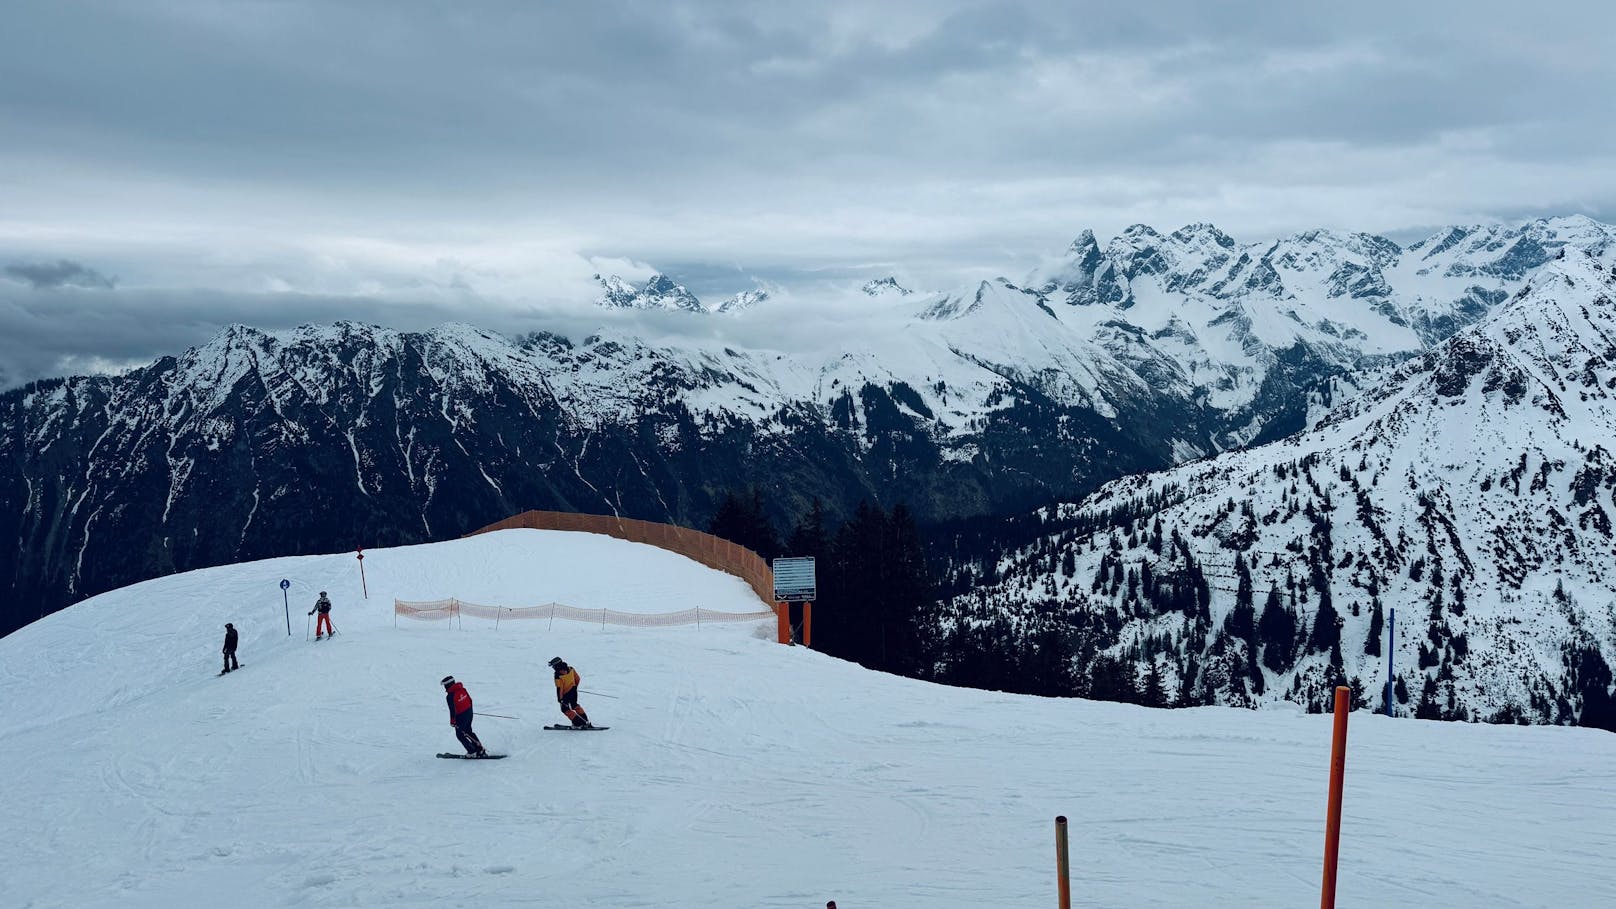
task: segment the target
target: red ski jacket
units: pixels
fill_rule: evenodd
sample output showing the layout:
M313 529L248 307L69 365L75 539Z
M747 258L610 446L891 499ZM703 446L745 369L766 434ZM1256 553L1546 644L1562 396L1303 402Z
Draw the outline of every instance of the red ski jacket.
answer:
M447 689L446 700L452 717L457 716L472 709L472 699L462 683L456 682Z

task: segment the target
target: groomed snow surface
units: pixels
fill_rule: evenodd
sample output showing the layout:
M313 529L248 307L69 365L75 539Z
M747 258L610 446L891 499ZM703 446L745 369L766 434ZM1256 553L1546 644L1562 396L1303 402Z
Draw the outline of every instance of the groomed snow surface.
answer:
M0 779L5 779L0 892L7 907L329 906L814 907L1021 907L1055 905L1053 816L1069 815L1076 906L1308 906L1318 899L1331 718L1219 708L1170 711L954 689L883 675L803 649L772 644L767 623L656 629L537 623L393 623L391 601L448 597L517 606L547 602L652 612L698 607L740 612L757 606L742 582L661 550L593 535L514 530L454 542L367 552L370 599L362 599L353 554L282 559L190 572L101 595L0 640ZM1431 723L1352 716L1338 903L1340 907L1606 906L1616 888L1616 738L1593 730ZM438 680L450 672L465 682L479 709L521 718L478 717L475 728L504 762L438 761L456 747ZM542 732L558 719L546 659L565 656L584 676L584 705L607 733ZM338 637L305 643L306 612L320 589L331 591ZM242 671L217 678L224 621L240 628ZM287 637L277 582L292 580L293 636Z

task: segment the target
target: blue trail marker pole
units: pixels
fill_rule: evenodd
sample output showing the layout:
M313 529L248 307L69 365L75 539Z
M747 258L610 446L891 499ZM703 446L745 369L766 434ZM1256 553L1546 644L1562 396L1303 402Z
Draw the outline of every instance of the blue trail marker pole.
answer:
M1387 625L1387 652L1388 664L1386 686L1386 715L1390 717L1394 716L1394 693L1393 660L1395 637L1395 607L1390 607Z
M283 609L286 615L286 623L288 636L292 635L289 620L289 605L287 592L289 588L290 584L289 580L282 579L279 585L283 593Z

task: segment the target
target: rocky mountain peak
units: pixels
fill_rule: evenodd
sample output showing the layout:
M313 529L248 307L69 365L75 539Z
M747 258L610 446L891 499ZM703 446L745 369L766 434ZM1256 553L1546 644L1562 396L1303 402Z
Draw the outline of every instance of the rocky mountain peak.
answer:
M1180 228L1169 236L1176 243L1186 246L1213 246L1232 251L1237 245L1232 238L1212 224L1205 222L1197 222Z
M750 309L769 299L769 293L760 287L740 292L720 303L713 311L719 313L732 313Z
M665 274L656 273L637 288L615 274L603 280L598 274L594 277L602 286L603 292L596 300L597 304L610 308L657 309L694 312L706 312L705 308L696 296Z
M895 296L909 296L914 292L898 283L895 277L889 276L881 278L870 280L861 287L861 292L872 297Z

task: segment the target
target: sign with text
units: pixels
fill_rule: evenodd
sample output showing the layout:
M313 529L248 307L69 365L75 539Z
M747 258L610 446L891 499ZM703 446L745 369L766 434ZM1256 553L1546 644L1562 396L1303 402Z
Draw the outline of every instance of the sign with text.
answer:
M811 557L779 558L773 560L773 573L774 601L779 602L803 602L817 599L815 564L815 559Z

